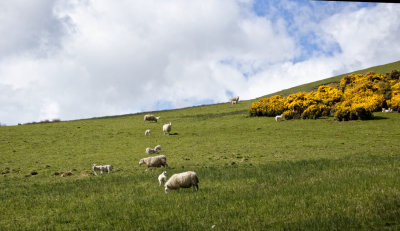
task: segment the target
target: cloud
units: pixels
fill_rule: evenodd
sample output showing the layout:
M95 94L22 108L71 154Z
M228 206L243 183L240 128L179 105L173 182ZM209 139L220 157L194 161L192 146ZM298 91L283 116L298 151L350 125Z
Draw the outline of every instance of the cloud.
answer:
M122 0L117 3L106 1L43 1L39 4L29 4L24 1L18 1L1 8L0 32L8 31L12 28L18 28L17 32L4 33L0 41L0 105L4 110L0 111L0 122L10 124L57 118L67 120L183 107L207 103L225 102L232 95L240 95L241 99L250 99L300 84L332 76L340 71L350 71L362 67L394 61L398 52L390 52L390 47L396 48L399 44L395 39L399 34L398 22L399 8L393 5L380 5L360 8L353 4L347 6L306 4L290 1L275 2L265 7L265 12L253 11L258 1L160 1L153 0L134 1ZM324 12L312 17L307 15L319 7ZM368 30L377 31L380 35L367 34ZM373 20L373 15L379 15L380 20ZM383 25L385 21L390 25Z

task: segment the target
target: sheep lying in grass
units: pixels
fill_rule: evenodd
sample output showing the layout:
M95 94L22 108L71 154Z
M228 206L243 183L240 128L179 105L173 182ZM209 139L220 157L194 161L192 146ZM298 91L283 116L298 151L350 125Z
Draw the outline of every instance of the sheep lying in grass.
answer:
M105 171L109 174L112 170L113 172L113 167L112 165L108 165L98 166L95 164L93 164L92 168L93 170L95 175L97 175L96 171L100 171L102 175L104 172Z
M169 135L171 130L172 124L170 121L168 124L164 124L163 127L164 136L166 134L168 134Z
M157 153L157 151L151 148L147 147L145 152L147 153L145 154L153 154Z
M277 115L275 118L276 121L278 121L278 119L283 120L284 119L284 115L282 113L281 115Z
M156 145L154 149L158 154L161 150L161 145L157 145L157 147Z
M147 169L151 167L159 167L163 166L164 167L168 167L167 160L165 155L161 155L157 156L153 156L141 159L139 162L139 166L140 165L144 164L147 165Z
M150 135L150 129L147 129L145 132L145 136Z
M394 109L388 108L389 109L382 108L382 112L392 112L393 110Z
M237 96L232 98L231 97L230 102L233 104L237 104L239 100L239 96Z
M152 154L159 153L161 150L161 145L156 145L154 149L147 147L146 149L146 153L148 154Z
M144 121L153 121L157 122L157 120L161 117L155 117L157 116L147 114L147 115L144 116Z
M160 187L163 183L164 185L167 180L167 175L168 175L166 171L163 171L158 177L159 185Z
M169 193L171 189L172 190L178 190L178 192L180 188L188 188L192 187L192 193L194 190L196 186L196 190L197 192L199 188L198 185L199 181L196 173L192 171L187 171L189 172L185 172L172 175L165 184L165 193Z

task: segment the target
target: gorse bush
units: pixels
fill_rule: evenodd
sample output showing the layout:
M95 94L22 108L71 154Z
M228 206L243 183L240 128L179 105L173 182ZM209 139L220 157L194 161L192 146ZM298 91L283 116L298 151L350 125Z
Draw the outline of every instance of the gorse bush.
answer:
M250 109L250 113L255 116L274 116L280 114L282 114L284 110L284 100L281 95L277 95L267 98L261 98L259 101L252 103L252 107Z
M390 107L396 111L400 111L400 71L394 70L390 73L384 74L377 74L373 72L369 72L365 75L361 74L351 74L343 77L340 81L338 87L324 86L320 86L316 92L300 92L292 94L284 98L280 95L276 95L268 98L262 98L256 102L254 102L249 110L250 116L275 116L283 113L286 119L315 119L324 116L332 115L338 120L342 121L362 119L361 120L373 119L373 111L380 111L382 107Z

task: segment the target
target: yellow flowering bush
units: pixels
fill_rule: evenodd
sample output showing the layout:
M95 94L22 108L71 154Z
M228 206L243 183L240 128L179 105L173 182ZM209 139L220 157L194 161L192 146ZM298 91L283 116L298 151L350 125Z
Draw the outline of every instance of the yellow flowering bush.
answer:
M350 74L342 78L338 88L327 86L320 86L316 92L300 92L290 95L285 98L279 95L267 98L263 98L256 102L254 102L249 110L250 114L254 116L274 116L283 113L286 119L294 119L298 118L309 119L315 119L322 116L332 115L338 120L342 120L373 119L373 111L380 111L382 107L390 106L395 110L400 111L400 71L395 70L384 75L371 72L364 74Z
M392 90L392 95L391 100L388 101L388 106L392 108L395 112L396 111L400 112L400 90L394 90L393 92Z
M284 109L284 100L281 95L277 95L267 98L262 98L256 102L253 102L251 107L249 110L250 115L255 116L274 116L283 113Z
M301 116L302 119L315 119L322 116L326 116L330 115L330 107L326 105L322 104L312 104L314 105L310 105L306 110L305 109Z

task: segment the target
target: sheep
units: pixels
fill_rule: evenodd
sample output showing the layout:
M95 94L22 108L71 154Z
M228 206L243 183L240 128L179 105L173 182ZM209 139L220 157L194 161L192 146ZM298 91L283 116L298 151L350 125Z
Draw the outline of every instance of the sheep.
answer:
M161 166L169 168L168 167L167 160L165 155L160 155L158 156L153 156L141 159L139 162L139 166L140 165L144 164L148 166L147 167L146 171L151 167L161 167Z
M284 119L284 115L282 113L281 115L277 115L275 118L275 119L277 122L279 118L281 120Z
M199 181L196 173L192 171L186 171L188 172L179 173L172 175L164 185L165 187L165 193L167 194L172 190L178 190L178 193L180 188L188 188L192 187L192 193L194 190L196 186L196 190L197 192L199 188L198 185Z
M168 175L166 171L163 171L158 177L159 185L160 187L163 183L165 186L165 182L167 181L167 175Z
M164 124L163 126L163 130L165 136L166 132L169 136L171 129L172 124L170 121L169 124Z
M148 154L153 154L157 152L157 151L151 148L147 147L145 152Z
M157 147L156 145L154 149L158 154L161 150L161 145L157 145Z
M230 102L233 104L237 104L239 100L239 96L237 96L232 98L231 97Z
M150 129L147 129L145 132L145 136L150 135Z
M144 122L147 121L153 121L157 122L158 119L160 119L160 117L155 117L157 116L147 114L147 115L144 116Z
M112 170L113 172L113 167L112 165L108 165L98 166L95 164L93 164L92 167L93 170L95 175L97 175L96 171L100 171L102 175L104 171L107 171L108 175Z
M394 111L390 108L387 109L383 108L382 107L382 112L391 112Z

